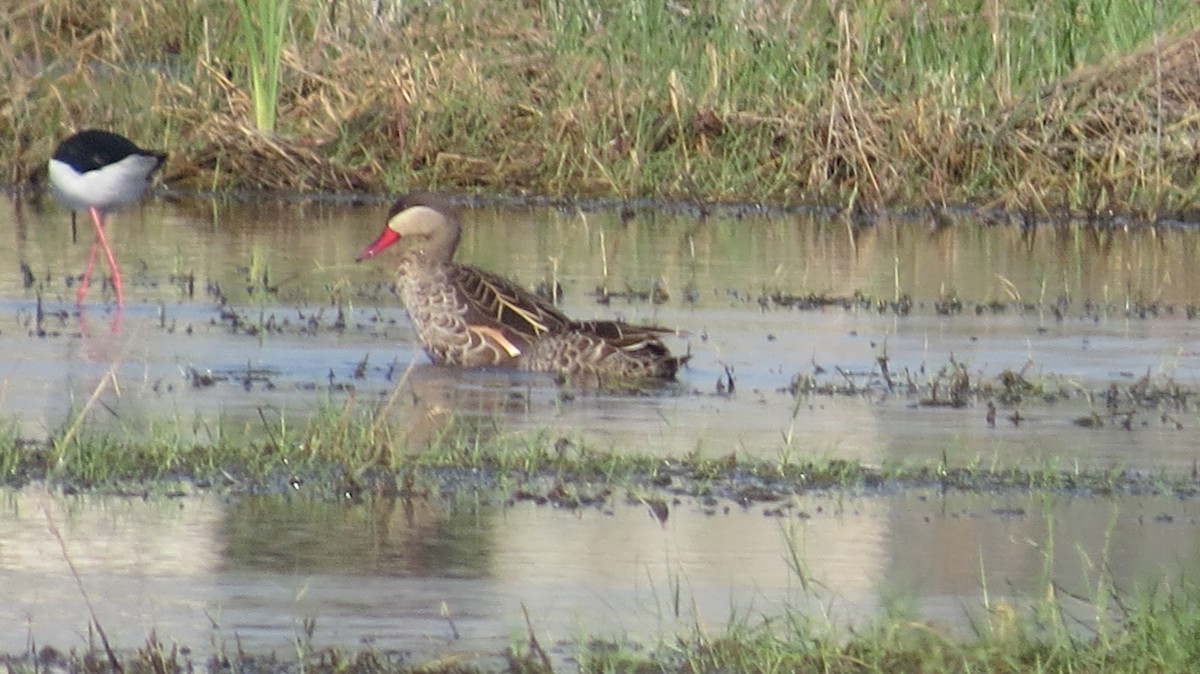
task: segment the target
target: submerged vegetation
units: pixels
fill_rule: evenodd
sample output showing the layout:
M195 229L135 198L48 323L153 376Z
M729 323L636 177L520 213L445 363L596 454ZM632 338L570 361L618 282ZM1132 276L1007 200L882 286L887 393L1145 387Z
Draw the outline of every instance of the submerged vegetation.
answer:
M165 179L183 188L375 191L421 188L549 195L823 204L860 208L965 205L1027 211L1187 217L1198 192L1192 140L1197 130L1195 55L1200 38L1200 7L1187 0L1038 3L962 2L756 3L560 0L507 5L469 0L401 4L296 0L265 13L268 3L197 0L156 5L43 0L0 10L8 34L1 45L0 137L10 149L4 179L15 184L37 179L55 142L70 129L107 126L172 153ZM278 113L273 134L266 130L272 105Z

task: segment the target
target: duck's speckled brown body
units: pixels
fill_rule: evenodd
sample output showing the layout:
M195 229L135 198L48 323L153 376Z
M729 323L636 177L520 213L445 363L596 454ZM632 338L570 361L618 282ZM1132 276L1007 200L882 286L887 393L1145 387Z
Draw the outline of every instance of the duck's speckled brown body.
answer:
M428 195L413 195L401 199L391 208L384 233L357 257L361 260L371 257L402 238L412 242L400 261L397 284L423 348L435 362L463 366L511 365L525 369L606 380L671 379L686 358L672 356L659 337L672 331L653 326L635 326L615 321L575 321L562 314L554 305L501 276L452 261L462 230L455 211L445 203Z

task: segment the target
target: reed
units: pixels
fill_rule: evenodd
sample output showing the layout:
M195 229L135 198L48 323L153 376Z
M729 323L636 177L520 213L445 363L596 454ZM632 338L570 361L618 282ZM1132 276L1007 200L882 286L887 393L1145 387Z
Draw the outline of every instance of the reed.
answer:
M275 132L281 72L281 64L289 18L289 0L238 0L237 5L239 12L239 36L246 60L245 65L250 83L255 123L259 130L268 133Z

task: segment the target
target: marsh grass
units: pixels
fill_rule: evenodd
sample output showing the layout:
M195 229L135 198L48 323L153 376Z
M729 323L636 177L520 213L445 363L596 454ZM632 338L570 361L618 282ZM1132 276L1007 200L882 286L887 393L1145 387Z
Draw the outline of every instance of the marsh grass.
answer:
M1065 634L1049 637L1035 619L999 619L1007 627L994 635L969 641L947 635L925 623L907 620L883 621L858 631L848 641L831 637L800 619L739 628L717 635L698 633L646 655L625 649L612 653L598 648L588 653L586 671L620 671L713 672L719 671L762 672L776 671L869 672L917 671L922 672L1083 672L1136 671L1153 661L1158 672L1187 672L1197 665L1197 657L1187 645L1200 617L1196 604L1196 589L1190 589L1186 600L1175 600L1169 608L1158 599L1131 606L1124 626L1107 640ZM1157 619L1150 617L1155 604L1163 611Z
M75 416L44 441L0 433L0 478L10 487L41 480L73 490L172 492L211 489L236 492L304 490L319 497L360 498L372 493L440 492L444 484L572 507L599 505L620 496L653 509L653 504L683 497L742 504L773 503L786 507L791 497L811 490L862 491L902 488L930 488L981 491L1032 489L1072 493L1172 493L1187 497L1200 492L1192 475L1127 473L1118 466L1094 469L1061 466L1056 460L1004 462L960 455L948 449L938 461L868 464L848 459L803 457L786 446L775 459L695 452L680 456L656 456L621 447L597 449L586 440L538 432L507 432L494 420L449 415L437 418L434 431L413 427L411 415L396 415L404 396L363 404L352 396L336 402L331 399L297 422L281 411L259 410L259 423L244 428L224 427L221 422L199 429L183 420L164 420L137 431L99 432Z
M650 648L629 648L603 641L591 643L578 658L584 671L743 672L810 671L833 672L1073 672L1144 671L1150 662L1155 672L1188 672L1200 664L1200 653L1192 644L1200 619L1200 587L1187 577L1158 580L1140 588L1119 588L1108 572L1113 530L1110 525L1100 559L1092 561L1098 577L1084 594L1070 594L1057 585L1053 573L1057 553L1051 544L1044 549L1040 589L1022 601L994 596L989 588L986 561L980 560L980 606L984 612L977 618L969 618L966 634L915 617L904 597L885 598L883 615L854 626L840 625L832 616L786 609L779 615L728 620L724 629L715 632L698 625L691 634L676 635ZM829 589L806 582L804 567L796 555L786 560L808 597L821 597ZM1047 514L1048 541L1053 541L1053 516ZM785 530L785 539L794 547L794 540Z
M271 672L303 671L318 674L376 674L506 672L647 672L690 674L701 672L827 672L833 674L882 674L901 671L943 674L983 671L999 674L1098 674L1102 672L1192 672L1200 665L1194 634L1200 631L1200 588L1187 580L1170 589L1165 581L1126 600L1119 600L1107 626L1093 631L1070 628L1060 617L1069 610L1056 594L1049 593L1024 610L1000 600L992 603L987 623L973 636L956 635L905 614L904 608L840 632L826 619L789 611L777 616L733 615L724 628L713 629L697 624L694 628L652 640L577 637L569 663L550 657L538 638L538 616L527 616L528 635L503 653L503 666L457 656L424 662L364 645L356 649L320 646L313 637L321 618L306 619L296 635L294 652L286 656L249 654L233 643L215 643L210 653L198 645L177 644L167 647L152 633L141 648L115 652L97 644L63 653L48 645L0 658L11 674L31 674L49 669L70 674L103 671L127 671L172 674L196 670L215 663L242 671ZM561 657L563 644L557 644L553 652ZM1114 599L1081 598L1102 603Z
M468 663L458 658L417 664L365 646L357 651L317 647L298 635L295 659L251 655L229 647L208 655L198 648L167 647L152 636L140 650L116 654L120 670L171 674L204 666L197 658L236 664L239 669L267 672L292 671L297 665L312 673L378 674L492 672L660 672L665 673L815 671L852 674L916 671L934 674L968 671L1074 673L1141 671L1150 662L1158 672L1189 672L1200 663L1192 642L1200 623L1196 589L1188 588L1173 600L1151 595L1130 603L1122 628L1106 641L1066 636L1050 639L1036 636L1033 622L1016 620L1008 634L972 641L952 638L920 622L883 620L857 631L848 639L833 638L806 620L793 617L765 623L741 623L715 634L701 628L655 646L603 639L579 640L578 670L555 667L538 647L512 647L505 653L506 668ZM12 674L34 673L51 664L61 672L93 672L108 656L100 649L61 653L51 648L37 654L9 655L3 658Z
M788 203L826 203L855 210L894 206L970 204L1035 212L1068 209L1082 213L1183 213L1200 189L1189 150L1196 127L1192 60L1200 9L1189 0L964 4L956 0L921 3L666 3L642 0L623 5L585 0L549 0L512 7L470 0L424 3L383 12L372 4L292 0L286 13L247 24L246 17L272 3L232 5L208 1L148 7L122 0L103 9L59 0L41 0L36 11L8 10L14 39L0 47L10 115L0 125L0 137L13 147L6 174L17 183L34 176L65 129L98 124L132 134L145 144L174 148L167 178L181 185L314 190L442 189ZM278 101L277 137L265 138L241 122L270 99ZM275 94L231 80L226 73L262 70L262 83L279 85ZM256 51L237 38L249 24L270 37ZM280 29L292 17L286 48Z

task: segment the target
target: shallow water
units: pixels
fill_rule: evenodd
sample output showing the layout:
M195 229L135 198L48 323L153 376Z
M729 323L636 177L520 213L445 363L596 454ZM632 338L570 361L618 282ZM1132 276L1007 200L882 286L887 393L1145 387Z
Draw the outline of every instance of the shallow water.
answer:
M1200 304L1200 233L1186 229L1134 230L1057 226L1034 229L965 221L938 226L913 218L861 227L842 219L805 215L695 218L646 212L622 222L617 213L485 208L470 210L460 258L527 283L560 282L564 310L577 317L618 317L679 329L670 347L693 355L678 384L648 397L584 391L568 397L545 376L433 367L421 355L390 286L392 256L355 265L352 257L379 232L387 204L151 202L114 218L110 236L124 271L128 308L117 315L108 290L95 286L82 317L73 310L73 276L81 271L91 233L81 218L79 244L70 243L69 216L51 203L0 201L0 231L13 237L0 253L0 308L0 406L22 433L38 438L87 405L89 425L135 434L165 422L198 436L261 432L263 416L296 422L325 404L385 397L402 381L400 420L417 447L450 416L482 418L509 433L550 431L594 447L680 454L853 458L873 463L937 461L1190 471L1197 415L1191 404L1117 405L1130 427L1122 430L1099 395L1111 386L1127 389L1144 375L1161 385L1200 383L1191 305ZM911 595L925 614L962 627L962 605L979 602L981 566L1019 596L1051 561L1056 581L1075 587L1096 579L1088 561L1112 555L1123 583L1159 577L1196 560L1193 504L1163 499L1061 497L900 495L842 499L811 519L764 517L760 509L712 516L685 504L662 528L638 506L615 505L612 513L569 513L531 506L373 510L268 499L224 502L211 496L148 504L28 494L14 495L0 522L2 588L24 588L17 600L39 641L77 638L87 619L40 508L56 514L73 559L98 603L135 643L150 625L192 643L207 643L210 616L223 639L234 633L270 648L295 636L305 615L316 615L319 634L346 644L368 637L394 644L488 650L520 631L520 606L568 639L587 626L628 633L681 624L666 607L672 581L687 584L681 596L717 625L737 611L842 602L847 620L872 614L884 597ZM953 359L981 382L1012 370L1067 397L999 406L994 428L980 398L960 408L920 405L922 397L880 385L881 356L896 380L926 384ZM834 307L812 310L779 307L771 294L849 296L857 292L886 302L910 296L912 312ZM807 542L802 562L831 594L814 600L788 568L781 530L799 526ZM796 375L867 390L860 395L793 395L787 389ZM647 292L657 284L668 296L662 303L616 297L601 305L594 290ZM1103 547L1114 527L1155 544ZM265 548L255 539L278 524L290 533ZM962 312L943 316L936 307L954 295L965 303ZM351 535L368 537L348 551L325 549ZM1046 557L1049 521L1065 539ZM441 601L468 638L455 642ZM1084 429L1074 421L1095 414L1107 423ZM732 375L733 393L717 389Z
M755 621L790 610L810 614L818 628L836 633L886 609L906 608L944 631L966 635L967 618L986 622L985 600L1024 606L1053 580L1073 618L1092 625L1098 611L1069 597L1097 598L1111 585L1124 594L1172 583L1197 559L1200 524L1198 503L1166 497L1059 497L1028 494L988 496L917 491L881 496L811 495L794 500L781 516L765 516L762 508L714 508L678 502L662 525L640 505L624 503L572 511L530 504L380 502L364 507L273 496L228 500L207 496L151 501L102 497L65 497L29 490L6 496L0 514L0 579L6 611L0 613L0 651L21 651L31 637L39 644L83 648L89 616L84 591L114 646L140 647L152 630L165 643L287 653L304 634L305 619L315 619L313 646L370 644L427 658L446 653L495 654L524 632L524 608L542 641L568 657L571 640L588 633L645 639L694 628L717 629L733 617ZM81 591L65 561L69 559L80 576ZM61 532L63 547L50 532Z
M410 411L414 420L448 409L502 417L507 428L551 429L571 437L583 434L592 446L620 448L625 443L669 455L687 452L838 455L876 462L939 457L945 449L961 457L1150 467L1191 465L1192 409L1174 410L1166 423L1152 410L1134 415L1134 431L1077 428L1072 421L1104 407L1084 396L1149 375L1158 382L1196 383L1200 370L1193 346L1199 323L1186 317L1186 307L1200 303L1200 278L1192 273L1200 250L1198 232L1047 227L1039 230L965 222L937 229L914 219L855 229L845 221L803 216L709 219L646 213L622 223L615 213L480 209L472 212L459 257L530 284L553 278L564 287L564 309L572 315L654 322L684 332L670 346L693 355L677 386L654 398L584 394L564 403L548 379L501 372L462 372L430 366L415 345L402 310L390 291L391 256L355 265L352 257L379 232L386 205L153 203L116 217L111 237L125 268L129 304L116 333L108 295L94 287L82 324L74 313L72 276L81 269L89 233L81 222L79 245L69 243L68 216L52 204L43 211L9 200L0 219L12 221L13 245L0 249L0 268L16 270L26 263L36 280L26 288L18 272L0 277L0 330L10 351L0 370L0 403L28 434L54 428L103 385L96 421L135 430L155 418L259 423L258 407L301 417L333 391L385 396L412 362L411 385L423 402ZM876 385L869 395L794 397L785 390L798 373L835 385L877 383L881 355L899 381L927 382L953 359L985 381L1008 369L1076 396L1051 406L1029 402L1021 410L1026 423L988 426L981 403L957 409L923 407L914 412L922 396L888 395ZM774 307L760 298L772 293L850 296L857 291L886 301L905 293L915 302L911 314L835 307L809 311ZM618 298L598 304L594 289L647 291L657 283L669 294L662 304ZM264 337L233 330L217 309L219 292L247 324L283 326ZM934 305L952 292L966 304L962 314L939 316ZM716 395L728 365L736 383L735 395ZM213 374L221 381L197 390L188 373ZM40 292L49 313L37 338L36 298ZM1003 314L974 310L991 301L1005 304ZM1143 317L1135 310L1152 302L1159 314Z

